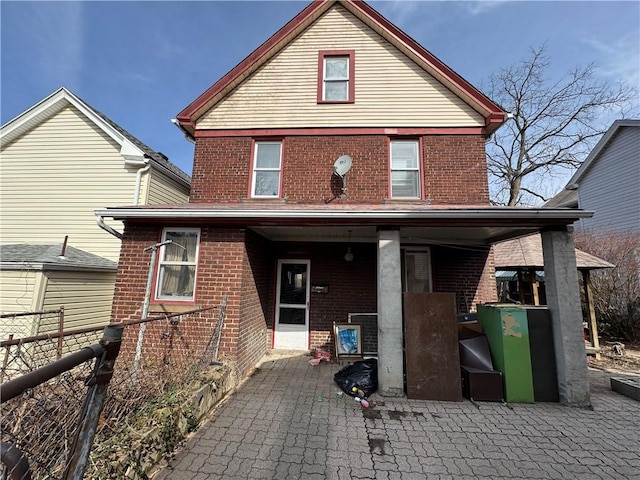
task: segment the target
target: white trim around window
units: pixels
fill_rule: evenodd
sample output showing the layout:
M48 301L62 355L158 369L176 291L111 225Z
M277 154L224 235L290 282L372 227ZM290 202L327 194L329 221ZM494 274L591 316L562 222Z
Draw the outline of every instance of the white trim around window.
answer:
M391 139L390 144L390 198L395 199L418 199L422 198L422 192L420 150L420 141L417 139L409 139L397 140Z
M282 141L255 141L253 149L251 195L252 198L279 198L281 190L282 156Z
M169 240L173 242L161 247L158 253L158 266L155 290L155 299L168 301L191 302L195 301L195 290L200 238L200 228L180 228L168 227L163 230L162 239L163 243Z

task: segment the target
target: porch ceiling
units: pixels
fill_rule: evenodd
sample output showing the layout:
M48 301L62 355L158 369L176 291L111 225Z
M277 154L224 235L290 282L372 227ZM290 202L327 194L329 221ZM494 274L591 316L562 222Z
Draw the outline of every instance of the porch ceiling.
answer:
M400 227L401 242L409 244L486 244L496 242L494 239L513 238L539 231L539 229L530 227ZM268 226L249 227L262 236L273 241L308 242L347 242L350 236L350 241L354 243L373 243L377 241L377 226L288 227Z

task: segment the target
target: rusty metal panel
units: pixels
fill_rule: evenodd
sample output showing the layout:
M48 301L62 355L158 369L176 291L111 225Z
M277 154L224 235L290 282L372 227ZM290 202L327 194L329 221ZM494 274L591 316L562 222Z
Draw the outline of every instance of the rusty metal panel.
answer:
M408 398L413 399L451 401L462 401L461 378L458 348L455 300L455 293L404 293L404 302L405 353L407 393Z

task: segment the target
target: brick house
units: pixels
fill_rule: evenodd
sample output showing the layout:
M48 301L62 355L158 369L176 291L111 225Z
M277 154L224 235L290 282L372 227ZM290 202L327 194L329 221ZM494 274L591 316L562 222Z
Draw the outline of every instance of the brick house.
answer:
M217 305L228 294L222 349L246 373L269 348L303 349L332 348L332 323L346 321L350 313L377 313L380 394L403 395L403 292L453 292L458 313L473 311L478 303L497 301L491 243L543 230L545 258L555 266L548 272L548 288L564 301L549 301L559 334L558 355L561 397L569 404L589 403L585 364L571 360L576 354L584 356L580 324L576 323L578 341L573 341L573 318L580 315L576 270L564 266L574 260L570 224L588 213L577 211L492 207L489 202L484 142L507 118L503 110L363 1L314 1L179 114L176 123L196 144L189 204L103 209L96 214L123 221L125 228L113 312L115 322L140 314L150 258L144 247L171 239L187 248L168 245L160 250L151 311L177 311ZM566 269L575 276L553 283Z

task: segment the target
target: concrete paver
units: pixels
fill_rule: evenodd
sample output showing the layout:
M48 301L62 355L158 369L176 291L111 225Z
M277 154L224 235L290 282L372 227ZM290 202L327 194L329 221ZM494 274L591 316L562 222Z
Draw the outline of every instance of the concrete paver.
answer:
M366 410L349 396L341 394L332 377L343 365L322 363L316 367L308 364L309 357L287 352L273 352L263 359L256 374L247 380L240 389L217 408L210 420L193 435L171 463L156 475L155 480L246 479L455 479L473 478L538 479L640 479L640 403L610 390L608 373L590 371L592 409L571 408L549 403L503 405L489 402L436 402L372 397L385 403Z

